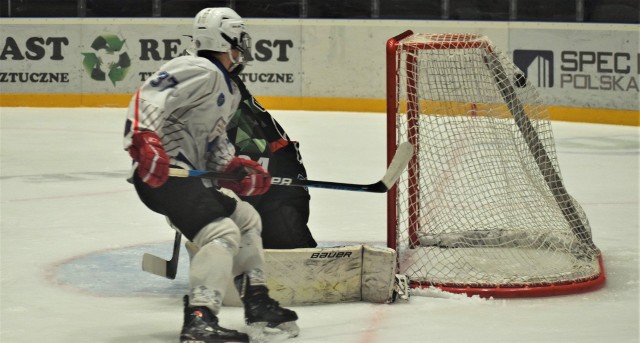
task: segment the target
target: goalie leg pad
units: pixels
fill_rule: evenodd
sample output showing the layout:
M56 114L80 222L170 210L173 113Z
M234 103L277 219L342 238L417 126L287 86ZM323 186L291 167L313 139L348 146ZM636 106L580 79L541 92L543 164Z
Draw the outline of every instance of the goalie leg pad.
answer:
M382 247L363 245L362 287L362 300L375 303L386 303L393 302L394 298L394 290L396 282L396 275L397 271L396 262L396 251L386 247Z
M379 303L388 303L393 301L396 288L396 252L388 248L357 245L350 246L319 248L306 248L287 250L265 250L265 262L266 280L270 296L285 306L351 302L360 301ZM241 306L241 302L231 282L228 292L223 304L230 306Z

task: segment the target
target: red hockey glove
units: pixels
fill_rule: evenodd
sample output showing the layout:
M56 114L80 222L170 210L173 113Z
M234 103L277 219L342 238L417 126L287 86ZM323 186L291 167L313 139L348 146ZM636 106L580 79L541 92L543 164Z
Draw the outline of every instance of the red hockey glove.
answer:
M149 131L143 131L133 134L132 144L128 150L131 157L138 162L137 173L140 178L151 187L159 187L167 181L169 172L169 158L166 153L159 138L156 133Z
M267 192L271 184L271 177L268 172L263 169L257 162L247 159L235 157L226 168L224 172L227 173L246 175L243 179L237 181L225 180L219 180L218 183L221 187L227 188L232 190L237 194L243 196L255 196L263 194Z

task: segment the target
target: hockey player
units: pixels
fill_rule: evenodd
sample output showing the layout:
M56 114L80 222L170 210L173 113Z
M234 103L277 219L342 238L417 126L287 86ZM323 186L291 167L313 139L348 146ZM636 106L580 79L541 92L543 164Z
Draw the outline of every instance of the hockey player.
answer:
M258 162L273 175L297 179L306 179L307 175L299 149L299 143L291 140L280 124L258 102L251 94L238 75L241 68L239 67L232 72L232 78L238 86L242 95L242 100L235 114L227 128L227 134L236 150L236 155L248 158ZM307 189L300 187L271 187L265 194L258 196L240 197L253 205L260 215L263 228L262 232L263 248L271 249L315 248L317 244L308 227L310 194Z
M141 201L150 209L167 217L171 224L200 249L191 260L189 275L189 294L184 297L184 322L180 337L181 342L249 342L249 336L260 341L265 327L282 329L292 337L298 334L296 313L282 307L268 295L265 279L260 217L254 208L230 192L223 192L218 186L229 189L242 196L261 195L270 188L270 175L256 162L234 156L235 151L226 134L226 128L240 101L240 91L230 77L230 72L243 65L250 48L250 38L244 29L244 21L236 12L228 8L206 8L196 15L193 27L193 36L196 54L178 57L165 64L138 89L129 106L125 130L124 146L134 161L132 179ZM217 318L226 289L232 277L243 302L249 335L221 327ZM245 175L240 181L218 181L217 185L208 180L193 178L168 178L170 166L174 168L214 170Z

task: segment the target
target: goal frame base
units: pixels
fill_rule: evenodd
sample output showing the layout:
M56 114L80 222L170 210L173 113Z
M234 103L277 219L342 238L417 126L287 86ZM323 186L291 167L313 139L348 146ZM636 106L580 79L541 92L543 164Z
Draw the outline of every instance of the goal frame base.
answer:
M427 284L414 281L410 281L410 287L416 289L434 287L445 292L457 294L464 294L469 297L476 296L483 298L498 298L502 299L515 298L529 298L571 295L590 292L598 290L604 287L606 283L606 276L602 253L598 258L601 273L597 277L588 279L569 282L540 285L519 285L494 287L470 286L460 286L436 284Z

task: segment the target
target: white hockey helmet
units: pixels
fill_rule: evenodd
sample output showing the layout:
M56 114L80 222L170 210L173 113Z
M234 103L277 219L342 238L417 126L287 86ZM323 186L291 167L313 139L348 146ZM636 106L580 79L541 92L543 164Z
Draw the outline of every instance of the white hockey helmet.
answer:
M250 55L251 41L249 34L245 30L244 20L232 9L224 7L218 8L206 8L200 11L195 17L193 29L193 37L194 47L196 51L203 51L228 52L231 57L231 49L236 49L241 52L239 61L231 60L236 64L244 64Z

